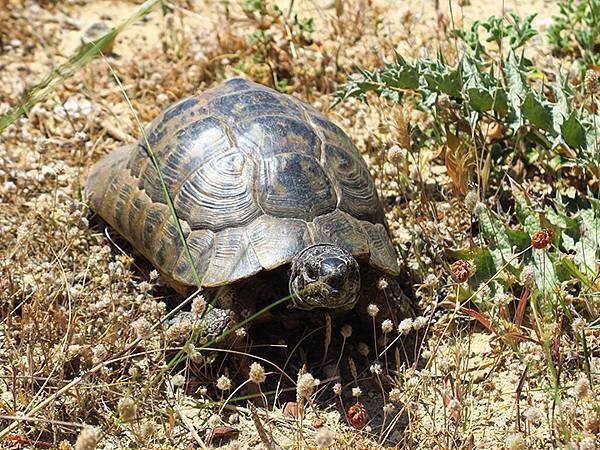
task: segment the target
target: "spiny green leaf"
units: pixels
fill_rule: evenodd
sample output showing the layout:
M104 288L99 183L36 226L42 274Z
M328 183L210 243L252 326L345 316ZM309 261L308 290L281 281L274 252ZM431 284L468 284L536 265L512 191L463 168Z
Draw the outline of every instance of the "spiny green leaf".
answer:
M523 226L525 230L530 236L541 229L541 222L539 216L531 207L527 198L520 188L513 184L512 191L515 201L515 211L520 222Z
M553 118L550 109L536 98L532 91L527 95L521 106L523 115L530 123L548 132L554 132L553 123Z
M568 119L562 124L561 129L561 133L564 140L570 147L575 148L582 148L586 146L586 133L584 128L581 124L577 118L577 114L575 110L573 110L570 115Z
M533 249L532 258L532 265L534 269L535 278L537 287L546 295L546 298L553 299L554 295L559 283L559 281L556 275L553 263L549 256L548 252L545 250L541 250Z
M489 209L485 208L478 212L478 216L481 232L490 245L490 252L494 261L496 270L500 270L504 263L512 260L513 254L510 240L506 232L504 223L495 217Z
M526 97L528 92L523 75L523 71L518 62L514 52L510 51L508 56L505 68L505 74L507 82L507 98L510 109L510 126L514 129L520 128L523 124L521 108L522 103Z

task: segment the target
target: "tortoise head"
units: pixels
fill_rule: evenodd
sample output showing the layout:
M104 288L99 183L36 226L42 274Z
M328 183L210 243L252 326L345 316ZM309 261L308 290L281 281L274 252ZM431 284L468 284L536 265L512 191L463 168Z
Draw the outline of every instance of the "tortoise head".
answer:
M292 300L292 307L307 310L320 307L331 308L352 309L357 299L360 288L360 275L358 263L351 254L339 247L328 244L318 244L306 248L294 258L292 262L291 273L289 283L289 288Z

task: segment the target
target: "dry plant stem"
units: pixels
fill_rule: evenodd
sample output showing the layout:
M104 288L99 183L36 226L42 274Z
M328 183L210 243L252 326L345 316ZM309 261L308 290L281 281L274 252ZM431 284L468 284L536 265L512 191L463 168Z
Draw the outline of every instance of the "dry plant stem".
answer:
M268 435L258 415L257 408L253 404L249 402L248 407L250 411L252 420L255 426L259 436L262 442L268 450L281 450L281 447L276 443L272 437Z
M194 425L189 418L185 416L177 406L175 406L175 410L177 414L180 418L194 439L203 450L208 450L208 448L196 431Z
M30 418L39 411L55 401L58 398L91 376L110 364L121 359L141 342L143 338L138 338L129 345L120 351L111 359L98 364L91 369L80 376L75 378L60 389L33 408L23 413L21 417L24 419ZM152 330L156 329L160 324L165 322L171 318L187 305L198 292L197 291L187 298L179 305L175 308L160 321L156 322L152 327ZM18 425L17 421L10 423L5 429L0 431L0 440L8 435Z

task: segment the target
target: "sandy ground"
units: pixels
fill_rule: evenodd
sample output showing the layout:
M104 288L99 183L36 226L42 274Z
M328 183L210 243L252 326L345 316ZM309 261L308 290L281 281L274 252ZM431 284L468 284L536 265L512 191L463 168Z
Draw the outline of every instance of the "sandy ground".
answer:
M3 187L0 219L2 267L3 311L23 310L24 322L5 320L0 331L6 342L0 345L0 356L11 362L0 370L4 381L18 373L26 381L17 389L6 380L0 389L0 415L15 416L53 395L68 382L135 339L132 324L141 316L160 322L164 287L148 293L143 282L155 283L135 261L120 252L95 224L87 222L85 209L74 200L92 162L118 146L134 141L139 134L131 111L103 61L99 59L67 81L36 110L5 133L0 141L0 182L15 181L16 194ZM419 390L418 395L403 397L394 408L402 426L390 427L388 447L406 448L528 448L554 448L549 415L551 404L540 351L524 345L514 354L505 351L490 333L450 314L443 313L433 336L418 350L421 355L420 369L403 366L394 381L403 393ZM155 334L128 363L104 369L51 404L36 416L49 426L44 430L22 425L9 436L28 436L22 445L15 439L0 443L1 448L25 448L37 439L60 449L70 449L84 423L101 429L99 448L195 448L209 439L216 426L235 428L235 440L223 439L225 448L263 448L251 413L243 402L221 411L210 403L219 399L213 383L227 365L182 373L191 386L181 390L171 376L145 390L163 363L162 355L146 358L141 350L160 353L162 335ZM238 73L232 59L249 27L238 1L229 2L235 30L225 30L223 2L205 1L176 4L175 12L165 17L158 10L127 28L116 40L108 60L123 81L144 124L169 103ZM447 50L440 31L493 15L538 13L533 25L542 31L558 8L555 1L474 1L463 7L446 2L418 1L395 2L376 0L369 2L343 2L349 11L363 11L354 24L364 32L340 50L340 65L350 72L354 60L374 67L396 50L412 59L427 50ZM9 49L0 54L0 113L6 112L20 96L76 50L86 29L100 21L115 27L136 10L137 2L112 1L58 2L52 6L11 1L15 28L1 35ZM259 417L283 448L316 448L320 419L336 434L331 448L377 448L382 439L373 424L359 431L348 425L339 401L353 402L350 392L357 377L349 377L339 400L331 393L332 383L323 382L318 409L310 409L300 427L280 403ZM328 112L331 96L326 89L308 99L348 131L371 165L382 191L393 190L381 174L373 149L387 145L386 137L377 135L388 109L371 109L361 104ZM326 40L336 25L335 1L294 1L293 8L299 15L315 19L315 40ZM365 405L380 408L393 397L388 391L382 400L378 385L369 379L369 360L356 355L359 342L348 342L352 357L343 356L349 372L356 358ZM440 201L440 209L448 212L438 234L457 235L466 240L467 224L450 202ZM433 152L426 160L429 183L449 191L450 178ZM573 405L572 416L583 422L582 414L598 414L598 405L575 401L574 379L568 379L565 396ZM539 408L545 415L536 425L522 431L516 405ZM410 225L396 220L392 227L397 245L406 243ZM135 397L135 420L124 419L119 399ZM515 394L529 363L532 374L519 397ZM512 435L524 436L523 447L510 445ZM318 60L319 55L309 55L301 62L307 66ZM425 371L421 368L434 349L436 354ZM399 209L390 200L390 222ZM531 353L527 364L515 354ZM177 49L190 56L178 62ZM56 362L55 366L36 363L38 359ZM290 375L295 381L300 357ZM539 37L541 59L547 57ZM53 380L48 387L36 378ZM0 429L12 423L3 417ZM461 413L450 409L458 401ZM340 350L340 336L332 348ZM26 332L29 340L15 338ZM213 390L202 395L205 385Z

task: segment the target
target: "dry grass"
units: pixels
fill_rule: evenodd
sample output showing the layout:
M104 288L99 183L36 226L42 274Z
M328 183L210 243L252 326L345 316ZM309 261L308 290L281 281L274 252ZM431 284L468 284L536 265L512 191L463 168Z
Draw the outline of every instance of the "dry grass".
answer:
M407 103L400 108L374 99L369 106L350 101L326 113L348 131L367 159L387 207L389 226L405 264L404 295L418 303L420 317L394 324L372 309L373 329L352 330L335 320L299 333L297 342L284 342L276 325L255 341L252 329L237 332L232 348L211 351L184 344L167 319L178 299L125 243L91 216L79 194L89 166L103 155L139 136L134 116L110 71L113 67L142 122L150 122L167 104L243 72L246 77L284 89L327 112L333 93L359 61L362 67L376 67L396 49L408 58L418 56L424 47L455 58L456 48L447 31L452 22L488 13L466 6L436 15L431 3L400 11L386 3L355 0L326 3L296 2L290 15L287 2L279 2L282 10L244 11L241 1L209 2L165 2L166 14L156 11L118 36L112 52L90 62L0 135L0 437L0 448L241 448L481 448L533 449L564 447L592 450L600 437L598 329L580 327L587 338L587 356L575 334L557 326L548 339L561 362L557 384L548 377L548 349L538 344L532 329L522 330L530 339L514 342L460 310L455 295L460 286L450 274L451 250L468 246L473 238L460 173L476 171L476 166L445 161L435 148L408 155L410 123L427 128L427 116ZM125 1L97 2L7 2L0 12L0 113L6 113L22 95L79 45L79 37L91 23L101 19L113 26L130 16L136 5ZM300 23L313 16L315 32L310 36L292 19L297 12ZM542 198L547 193L540 179L530 190ZM590 365L592 385L583 370L584 361ZM183 362L172 364L177 353L184 354ZM538 58L552 58L540 47ZM320 348L327 341L326 358ZM315 341L321 346L314 358Z

